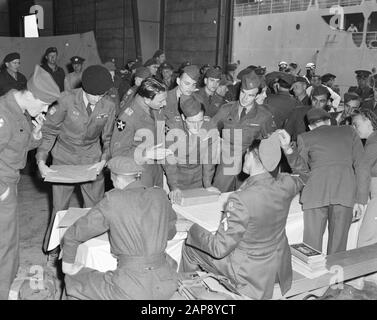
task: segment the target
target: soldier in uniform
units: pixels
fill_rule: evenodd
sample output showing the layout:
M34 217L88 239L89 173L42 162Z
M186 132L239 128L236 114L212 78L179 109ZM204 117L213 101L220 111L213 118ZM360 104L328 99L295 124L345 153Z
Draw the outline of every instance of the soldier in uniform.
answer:
M160 65L159 70L157 75L157 79L164 84L167 88L167 90L173 90L176 85L176 78L174 75L174 69L172 65L167 62L165 62Z
M296 77L293 83L292 88L294 94L297 100L299 100L300 105L305 106L309 106L311 105L311 101L306 91L308 86L308 82L307 81L304 77L299 76L297 77Z
M109 72L103 66L93 65L84 70L82 78L82 88L76 89L71 92L65 92L58 101L58 105L51 108L48 112L43 130L43 138L42 143L37 152L36 158L42 178L51 170L46 164L46 160L51 150L52 163L56 165L82 165L93 164L93 168L97 169L98 176L96 181L79 184L84 200L84 207L91 208L104 197L104 178L102 170L110 156L110 141L115 120L115 105L105 94L113 85ZM42 248L47 251L50 236L56 212L68 209L71 196L75 188L75 184L52 184L53 210ZM48 262L53 266L57 260L57 250L50 253Z
M64 90L66 91L70 91L81 87L81 81L83 68L83 64L85 60L85 59L78 56L75 56L70 59L74 71L70 73L65 77L64 84Z
M183 68L181 75L176 79L177 87L172 90L168 91L167 96L166 103L166 107L163 111L165 118L169 121L174 121L175 117L180 117L179 105L181 96L183 95L188 96L192 95L194 92L198 91L197 87L197 83L200 77L200 73L199 68L195 65L190 65Z
M19 72L20 64L20 54L16 52L7 54L3 61L3 64L0 70L0 96L5 95L9 91L13 89L22 90L26 89L26 85L27 81L26 77L21 73Z
M115 189L108 192L102 200L83 217L78 220L66 231L63 241L63 261L62 265L65 276L66 291L68 298L87 300L122 300L169 299L175 292L178 284L176 271L170 266L165 252L167 241L173 238L176 232L175 224L176 220L176 215L165 192L158 187L148 188L141 183L139 177L143 168L136 164L133 158L121 157L115 157L109 161L108 166L111 171L111 176ZM74 263L78 245L82 243L108 231L111 247L111 252L118 258L118 265L116 270L103 273L95 270L79 266Z
M124 96L120 104L120 108L119 112L117 116L125 111L126 108L128 108L129 104L133 99L135 97L136 93L142 82L144 80L152 76L152 75L147 67L142 67L137 68L134 75L134 86L128 90L126 94Z
M52 76L59 88L62 93L64 91L64 87L65 73L63 69L57 65L57 60L58 52L56 47L49 47L46 51L44 55L43 62L41 65L42 68L52 75Z
M154 54L152 58L155 59L159 66L165 62L166 60L166 56L164 51L160 49L158 49Z
M111 156L125 156L135 158L139 164L144 164L144 173L142 177L143 184L150 187L155 186L163 187L163 173L161 165L155 161L164 160L166 156L172 154L166 149L161 147L165 140L165 126L164 117L161 109L166 105L166 88L159 82L152 78L146 78L141 84L134 99L130 103L127 109L121 114L118 117L111 141Z
M42 118L41 113L47 111L49 105L55 101L60 95L60 91L50 74L37 65L33 75L27 84L27 90L19 91L13 90L9 91L6 95L0 98L0 235L0 300L8 299L9 291L11 285L18 271L19 257L19 231L17 205L18 201L17 196L17 186L19 179L19 171L25 167L28 151L37 147L41 143L42 133L41 135ZM36 118L33 122L34 128L29 122L30 118L25 115L26 110L30 116Z
M204 86L198 91L198 95L201 96L205 110L205 115L210 117L214 117L224 103L225 103L224 98L217 94L217 90L219 86L221 80L222 72L218 69L211 67L206 73L204 77Z
M219 164L216 169L213 186L217 188L222 192L226 192L233 191L239 188L243 181L243 176L241 172L243 156L253 140L265 137L277 129L272 115L264 105L258 105L255 101L260 93L261 94L263 89L259 77L251 72L243 76L242 83L242 88L239 100L223 105L213 119L222 135L221 159Z
M218 230L214 235L197 224L192 225L188 232L188 236L182 251L182 259L180 270L185 272L194 271L200 269L227 277L236 286L237 290L253 299L268 299L272 298L275 282L279 282L283 295L290 289L292 281L291 255L285 230L287 218L292 200L303 187L308 175L308 169L297 161L297 152L291 149L289 135L283 130L272 135L268 140L255 140L246 152L243 170L249 177L239 190L230 195L226 204ZM280 161L281 152L280 147L282 147L292 167L293 175L282 173L274 177L270 172L274 170Z
M351 125L352 123L352 117L353 113L357 110L359 110L361 104L361 100L359 96L355 93L354 92L348 93L348 92L344 94L344 109L342 113L340 114L338 122L341 125Z
M367 70L356 70L355 72L358 85L357 87L350 87L348 91L349 92L354 92L356 93L360 96L362 104L365 100L372 98L370 97L373 97L373 90L369 85L369 78L371 74L371 72Z
M177 119L172 123L168 123L169 131L167 135L168 142L173 143L176 136L178 139L177 143L176 157L171 165L169 157L164 167L168 184L171 190L170 197L173 202L179 203L181 198L181 190L199 188L206 188L213 191L219 191L211 186L215 170L215 166L218 162L219 142L219 133L216 126L208 116L204 116L204 108L200 101L194 95L184 98L181 104L182 114L181 119Z
M350 126L331 126L330 120L331 116L321 108L314 108L307 113L310 131L299 135L297 141L301 161L307 164L311 168L310 177L303 190L301 197L304 213L304 231L303 242L322 252L322 240L327 222L329 231L327 255L346 250L348 234L352 219L361 213L365 204L365 199L360 193L364 167L361 161L364 153L361 141L354 129Z
M160 65L160 64L155 58L151 58L145 62L144 67L147 67L150 71L153 77L155 77L157 74L158 69Z

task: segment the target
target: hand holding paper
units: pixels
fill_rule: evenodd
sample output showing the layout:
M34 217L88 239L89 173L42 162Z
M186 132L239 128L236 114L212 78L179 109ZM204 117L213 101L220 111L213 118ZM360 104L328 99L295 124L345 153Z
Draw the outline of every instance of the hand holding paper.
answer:
M44 161L39 161L38 163L38 167L42 177L44 178L46 177L48 173L52 173L57 171L51 169L46 165Z

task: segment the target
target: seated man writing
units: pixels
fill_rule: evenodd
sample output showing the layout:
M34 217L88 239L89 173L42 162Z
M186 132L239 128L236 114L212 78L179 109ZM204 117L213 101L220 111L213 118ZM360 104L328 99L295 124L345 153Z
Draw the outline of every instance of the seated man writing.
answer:
M165 252L168 240L173 238L176 232L175 225L176 215L166 194L163 190L157 187L150 188L143 186L139 180L141 175L142 167L136 164L132 158L116 157L109 161L108 166L111 171L111 176L115 189L106 193L105 198L89 211L87 215L79 219L66 232L63 241L63 271L65 275L66 290L68 298L101 300L138 299L169 299L174 293L177 288L177 273L168 263ZM118 266L116 270L104 273L77 265L74 262L78 246L82 243L107 231L109 232L109 236L112 254L118 258Z
M292 282L292 276L291 255L285 230L287 217L292 200L298 192L302 189L307 178L308 169L303 165L298 167L298 154L290 146L290 136L285 130L279 130L269 138L261 141L256 139L246 152L243 171L250 176L244 183L239 190L231 194L226 204L221 223L217 232L213 234L196 224L191 227L182 253L181 271L188 272L197 271L199 267L207 271L227 277L237 288L239 292L248 296L253 299L268 299L272 298L275 281L279 281L283 295L290 289ZM294 174L278 174L275 178L271 173L277 166L280 160L281 154L280 146L282 147Z

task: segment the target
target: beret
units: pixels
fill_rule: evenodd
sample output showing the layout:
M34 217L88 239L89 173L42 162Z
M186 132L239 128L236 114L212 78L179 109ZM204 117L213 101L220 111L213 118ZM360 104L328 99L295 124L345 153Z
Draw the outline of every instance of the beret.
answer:
M323 109L321 108L311 108L307 113L307 117L309 124L311 124L321 120L326 120L331 119L331 115Z
M83 58L78 56L74 56L70 59L72 64L81 64L86 60Z
M149 69L146 67L140 66L142 67L137 68L135 72L135 77L137 77L145 79L152 76L152 75Z
M199 96L194 93L195 94L193 94L189 96L182 95L181 97L180 104L181 109L185 117L191 117L197 115L201 110L202 112L202 100Z
M159 65L159 64L156 60L155 58L150 58L152 59L147 60L144 65L144 67L152 66L153 65Z
M357 70L355 71L357 78L368 78L371 74L371 72L367 70Z
M38 65L36 65L32 77L28 80L27 85L28 90L33 93L34 97L46 103L51 104L57 100L60 96L60 90L56 83L52 77L51 74L46 71Z
M206 78L221 79L222 71L217 68L212 67L206 72L205 76Z
M344 103L346 103L352 100L360 100L360 96L357 93L353 92L348 92L344 94Z
M321 78L321 81L324 82L326 82L332 79L335 79L336 77L336 76L330 73L326 73L328 74L324 74Z
M263 166L264 166L266 170L270 172L274 170L275 170L281 159L281 151L279 135L276 131L269 138L265 139L262 140L259 146L259 157Z
M134 175L142 172L143 171L143 167L137 164L134 159L130 157L118 156L109 160L107 164L107 166L113 173L121 175Z
M57 48L55 47L50 47L46 49L45 56L47 56L49 54L55 52L53 53L58 53Z
M314 86L313 90L312 91L311 96L327 95L329 94L329 90L324 86L322 85L318 85L320 86Z
M13 61L17 59L20 59L20 54L16 52L12 52L14 53L10 53L6 55L4 59L4 63L8 63Z
M110 72L104 66L98 65L93 65L85 69L82 76L82 86L85 92L92 95L102 95L106 93L114 85L112 79Z
M198 67L199 66L194 65L190 65L183 68L183 73L187 74L189 77L195 81L198 81L200 77L200 71Z
M260 88L262 83L260 79L254 72L250 72L250 73L243 76L242 81L242 89L245 90L249 90L257 88Z

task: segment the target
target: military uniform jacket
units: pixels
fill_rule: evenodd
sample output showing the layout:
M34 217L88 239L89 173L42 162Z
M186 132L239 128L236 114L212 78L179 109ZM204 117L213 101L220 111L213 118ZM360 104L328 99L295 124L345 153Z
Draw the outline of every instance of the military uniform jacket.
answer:
M284 126L284 128L291 136L292 141L297 141L297 136L302 133L309 131L308 123L307 116L306 118L307 113L312 107L309 105L304 105L294 109Z
M167 122L168 129L166 147L170 146L174 143L177 148L173 158L167 157L167 164L163 166L167 177L167 181L171 190L178 188L182 188L182 184L189 189L198 187L202 187L206 188L211 186L215 170L215 165L219 162L220 142L219 133L216 126L209 117L205 116L200 134L196 135L189 133L181 117L177 116L174 122ZM169 164L173 160L175 164ZM174 142L176 138L178 141Z
M366 169L362 164L362 160L364 152L360 138L352 127L348 126L326 126L324 125L313 130L299 135L297 141L299 150L301 157L308 165L311 171L309 179L302 193L301 200L304 209L318 208L334 204L341 205L347 207L353 207L354 203L364 203L365 196L360 193L360 188L362 181L362 171Z
M111 141L111 153L112 157L119 156L125 156L134 157L135 151L137 149L141 152L149 147L165 142L165 124L161 108L159 111L155 111L143 105L141 97L137 95L131 102L128 108L126 108L124 112L119 115L116 123Z
M273 114L276 125L278 129L283 128L285 123L289 118L291 114L295 108L301 105L297 100L289 95L289 93L280 93L268 95L264 102L268 110Z
M223 104L225 104L225 99L217 94L215 93L211 96L209 96L206 92L204 87L198 91L198 95L202 98L205 109L205 115L210 117L214 117L220 109Z
M32 125L28 120L17 103L14 97L15 90L12 90L4 96L0 98L0 194L4 193L8 187L6 182L14 182L18 180L19 176L19 170L25 167L28 151L37 147L41 142L41 140L35 140L32 135Z
M220 273L230 279L236 284L239 291L254 299L271 299L275 282L278 278L283 295L290 289L292 278L291 255L285 231L287 218L292 200L302 188L307 178L308 170L306 165L297 160L297 152L287 156L288 160L291 165L294 175L282 173L278 175L276 179L267 172L256 176L249 177L238 191L231 194L226 205L219 228L214 235L197 224L193 225L189 231L186 244L200 250L209 255L208 258Z
M21 73L17 71L17 80L10 75L7 70L3 70L5 71L0 72L0 96L4 95L8 92L13 89L20 90L26 89L27 85L27 80L25 76Z
M51 107L46 117L46 121L42 129L43 137L42 145L38 149L36 157L37 161L42 160L46 160L51 149L55 163L71 165L98 163L101 160L108 160L110 157L110 142L115 120L115 107L113 102L108 97L103 97L96 105L91 115L88 115L84 102L82 89L77 89L70 92L64 92L58 101L58 105Z

